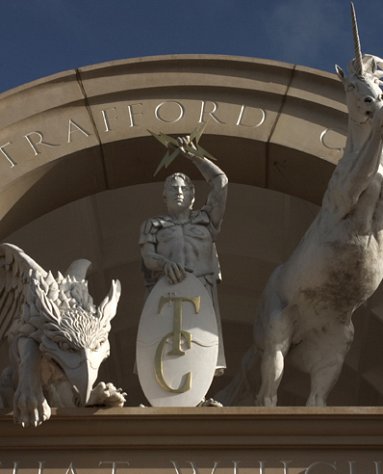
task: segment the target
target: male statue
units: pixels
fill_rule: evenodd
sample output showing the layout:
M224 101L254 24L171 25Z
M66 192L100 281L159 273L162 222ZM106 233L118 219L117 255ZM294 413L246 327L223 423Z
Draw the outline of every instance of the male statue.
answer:
M150 292L156 283L164 274L171 285L182 281L189 271L201 281L211 297L216 315L219 334L219 348L216 371L216 375L222 374L226 366L216 288L217 283L220 279L220 269L215 245L215 241L220 229L225 209L228 183L227 177L221 169L206 158L202 158L193 153L188 138L178 138L182 155L191 160L211 187L206 203L200 210L193 210L193 205L195 198L195 188L189 177L181 173L174 173L165 180L163 196L167 209L167 214L151 218L144 222L142 226L139 241L143 263L144 275L147 288ZM189 144L188 148L182 146L182 139L184 144Z

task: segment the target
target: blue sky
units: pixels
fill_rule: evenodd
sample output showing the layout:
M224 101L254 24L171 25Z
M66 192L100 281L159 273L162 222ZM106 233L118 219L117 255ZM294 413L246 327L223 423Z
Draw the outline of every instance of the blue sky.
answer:
M101 0L0 0L1 8L0 48L1 62L0 91L61 71L110 60L152 55L183 53L198 53L238 55L273 59L333 71L335 62L345 67L353 54L349 0ZM355 0L363 51L383 57L383 0Z

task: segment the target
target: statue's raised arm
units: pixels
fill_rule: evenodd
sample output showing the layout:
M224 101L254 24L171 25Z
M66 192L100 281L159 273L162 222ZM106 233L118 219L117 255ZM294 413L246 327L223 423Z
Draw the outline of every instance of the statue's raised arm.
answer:
M184 151L185 155L189 158L198 169L205 180L207 181L211 188L205 205L202 209L209 214L212 225L216 228L216 232L219 233L226 206L228 183L228 179L225 173L214 163L206 157L194 154L192 144L188 149ZM190 140L187 136L185 140Z

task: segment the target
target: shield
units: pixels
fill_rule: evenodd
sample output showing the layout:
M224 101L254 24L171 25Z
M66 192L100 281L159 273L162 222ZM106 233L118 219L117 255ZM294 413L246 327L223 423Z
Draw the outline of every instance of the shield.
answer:
M150 293L146 301L141 315L138 332L136 351L137 370L142 390L152 406L195 406L204 398L213 380L217 361L219 340L216 316L210 295L198 278L189 273L182 282L170 285L164 276L159 280Z

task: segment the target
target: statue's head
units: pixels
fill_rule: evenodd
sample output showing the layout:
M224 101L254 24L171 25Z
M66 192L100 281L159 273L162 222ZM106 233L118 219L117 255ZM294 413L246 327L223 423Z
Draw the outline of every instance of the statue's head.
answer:
M378 71L383 67L383 60L377 57L369 55L363 55L361 49L355 12L353 4L351 4L355 57L350 64L349 69L350 74L346 76L342 69L336 65L336 71L343 84L345 89L350 118L356 122L363 123L369 120L374 114L378 110L383 106L381 83L382 71Z
M195 199L195 189L194 185L189 177L183 173L177 172L167 177L164 184L163 197L166 205L169 212L177 213L188 209L192 209Z

